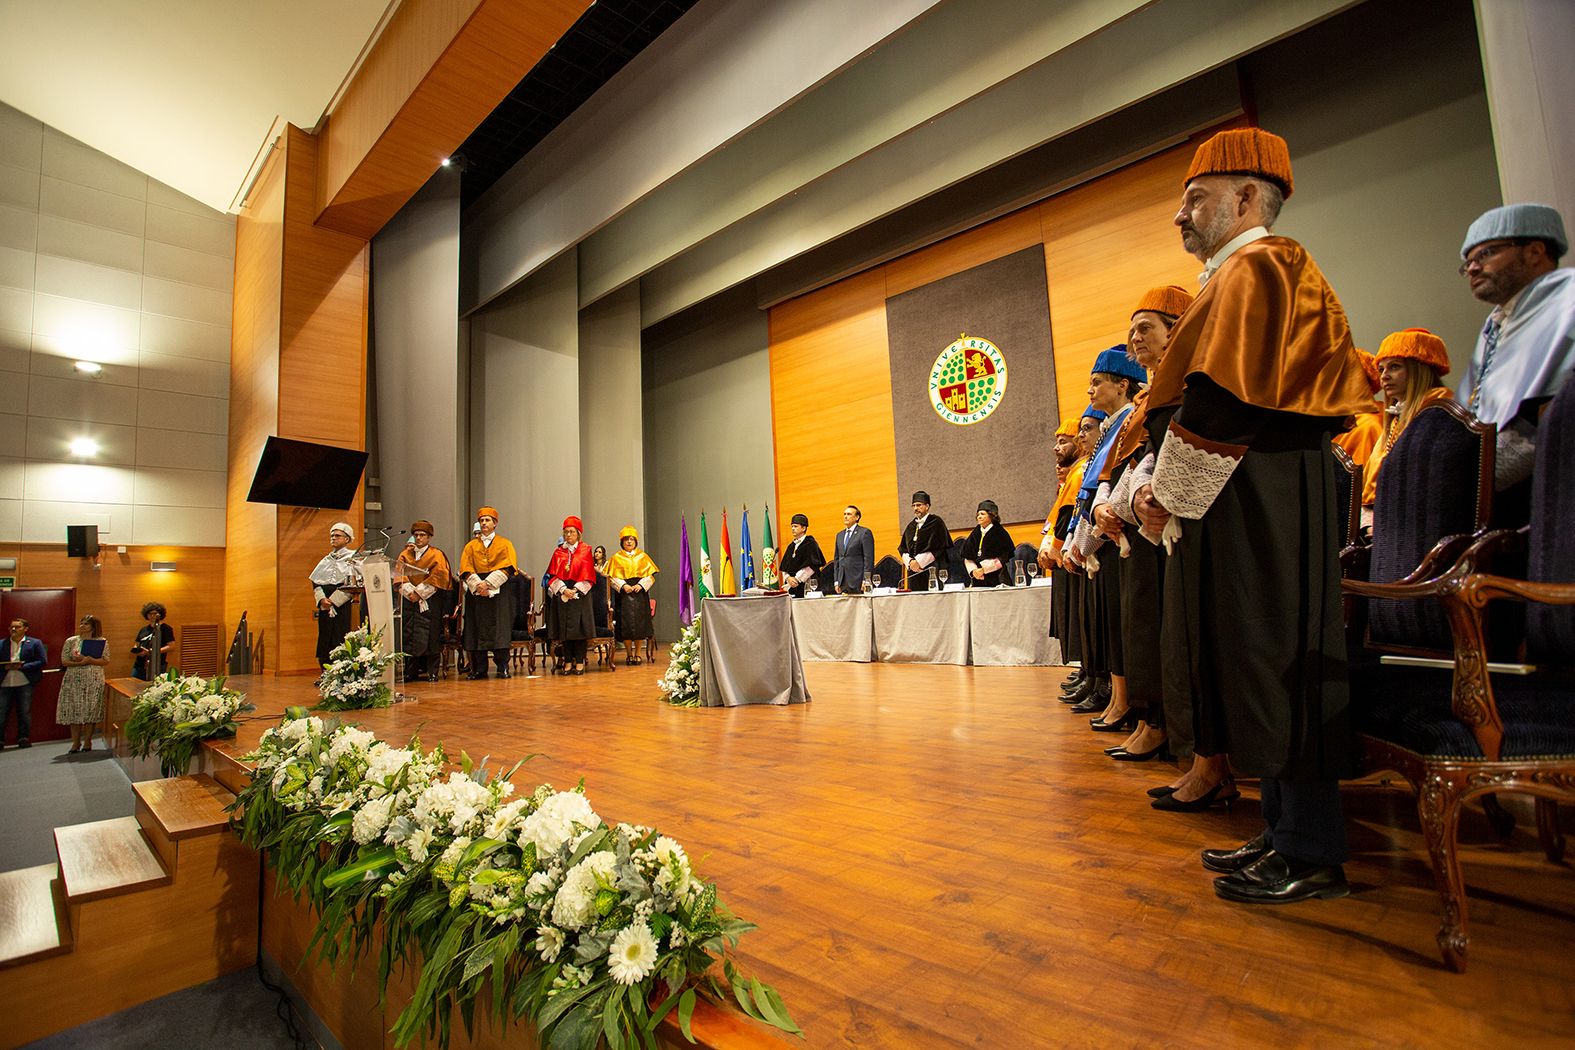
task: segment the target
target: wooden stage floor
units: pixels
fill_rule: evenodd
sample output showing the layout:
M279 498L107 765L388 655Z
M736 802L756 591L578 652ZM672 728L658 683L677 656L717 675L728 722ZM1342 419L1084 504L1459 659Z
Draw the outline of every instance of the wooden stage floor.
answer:
M673 709L658 698L659 664L581 676L409 686L419 700L355 719L395 742L420 728L424 742L504 763L539 751L515 778L525 790L544 780L566 789L583 776L591 803L605 819L654 824L683 843L735 912L761 926L741 946L748 967L778 987L813 1047L1294 1047L1569 1046L1575 1018L1575 874L1542 858L1527 807L1510 842L1498 844L1475 808L1461 822L1472 925L1469 974L1445 970L1433 944L1439 907L1409 791L1376 785L1346 791L1353 852L1351 898L1279 908L1232 905L1215 899L1197 850L1245 841L1260 828L1252 789L1232 814L1185 816L1151 811L1142 792L1174 776L1170 765L1114 763L1099 752L1119 737L1095 734L1054 697L1061 669L839 664L806 665L813 703L789 708ZM307 679L234 679L260 709L226 751L243 754L286 705L315 697Z

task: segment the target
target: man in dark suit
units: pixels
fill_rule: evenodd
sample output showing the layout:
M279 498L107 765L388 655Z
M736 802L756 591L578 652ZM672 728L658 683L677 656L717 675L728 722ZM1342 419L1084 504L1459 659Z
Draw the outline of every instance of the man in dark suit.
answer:
M34 688L40 680L47 660L46 649L40 640L28 636L29 621L17 617L11 622L9 636L0 641L0 708L0 748L4 748L3 738L10 711L14 708L17 713L17 745L22 748L30 748L31 705Z
M861 591L865 574L873 571L875 559L873 532L859 524L861 513L856 506L848 505L844 512L844 528L837 535L834 551L834 580L837 593L857 593Z
M930 498L927 492L921 490L913 493L912 504L914 518L905 528L898 550L899 557L906 571L906 586L909 591L921 591L928 589L930 576L937 562L944 568L950 544L950 534L944 521L930 512Z

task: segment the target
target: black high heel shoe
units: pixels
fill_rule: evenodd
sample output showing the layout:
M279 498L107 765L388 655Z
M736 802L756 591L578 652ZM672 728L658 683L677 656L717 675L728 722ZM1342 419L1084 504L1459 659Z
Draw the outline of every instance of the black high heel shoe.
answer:
M1107 722L1097 718L1090 720L1090 728L1096 732L1121 732L1130 733L1136 729L1138 719L1136 711L1129 708L1116 722Z
M1177 788L1166 785L1148 789L1146 793L1151 799L1158 799L1167 797L1175 792Z
M1151 803L1152 808L1164 811L1186 813L1196 813L1206 811L1217 804L1224 804L1228 814L1232 810L1233 804L1241 795L1232 781L1221 781L1203 795L1190 801L1177 800L1172 793L1156 799Z
M1167 742L1162 740L1156 747L1146 752L1131 752L1123 748L1110 756L1116 760L1132 762L1145 762L1158 757L1169 758Z

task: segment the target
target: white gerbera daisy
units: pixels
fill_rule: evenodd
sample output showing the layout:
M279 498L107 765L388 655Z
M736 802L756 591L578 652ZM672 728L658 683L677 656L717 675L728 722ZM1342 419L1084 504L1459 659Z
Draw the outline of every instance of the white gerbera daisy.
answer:
M651 973L656 964L657 952L655 940L649 927L641 922L624 928L615 937L609 950L609 971L617 982L624 985L631 985L643 979Z

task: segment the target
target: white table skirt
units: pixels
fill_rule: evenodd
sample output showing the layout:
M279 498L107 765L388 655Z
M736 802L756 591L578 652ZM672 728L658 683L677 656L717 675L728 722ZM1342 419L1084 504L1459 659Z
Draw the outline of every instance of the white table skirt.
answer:
M981 666L1011 666L1059 664L1061 660L1058 642L1048 636L1052 587L1043 585L1030 587L977 588L969 591L969 630L972 663Z
M851 595L829 595L819 598L792 598L793 627L802 660L809 661L870 662L873 650L873 633L871 615L871 598Z
M700 670L700 702L703 707L734 706L757 704L782 705L807 702L810 698L792 625L792 599L782 596L713 598L702 602Z

